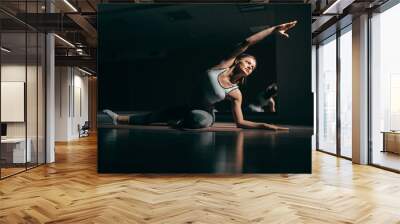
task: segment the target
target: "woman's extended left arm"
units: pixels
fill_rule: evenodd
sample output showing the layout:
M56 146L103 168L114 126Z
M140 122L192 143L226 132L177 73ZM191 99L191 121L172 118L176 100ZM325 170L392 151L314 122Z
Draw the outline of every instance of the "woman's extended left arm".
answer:
M274 125L263 123L248 121L244 119L243 114L241 107L242 101L242 95L240 91L238 90L233 90L229 95L232 101L232 111L234 120L238 128L258 129L279 130L288 130L288 128L285 128Z

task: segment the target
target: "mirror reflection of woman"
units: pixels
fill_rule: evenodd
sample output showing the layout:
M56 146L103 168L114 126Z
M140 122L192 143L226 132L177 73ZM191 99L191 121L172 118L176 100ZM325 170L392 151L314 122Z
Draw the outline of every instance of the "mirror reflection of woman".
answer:
M214 104L226 99L230 100L233 103L231 108L235 124L238 128L255 129L282 130L288 130L288 128L266 123L254 122L244 119L242 108L242 95L238 85L246 78L251 75L256 68L257 62L255 57L244 53L249 47L257 43L275 32L287 38L290 36L286 32L295 26L297 21L282 24L265 29L252 35L244 40L231 54L216 65L210 68L200 82L196 84L197 88L194 93L191 101L191 105L143 114L123 115L119 115L110 110L103 111L110 116L115 124L148 124L173 120L175 125L182 128L194 128L192 129L211 127L215 120L214 110Z
M257 113L264 112L272 112L272 113L276 112L276 105L274 97L276 97L278 93L278 87L276 83L274 83L270 85L265 89L258 94L255 100L246 107L246 110L252 112L259 112Z

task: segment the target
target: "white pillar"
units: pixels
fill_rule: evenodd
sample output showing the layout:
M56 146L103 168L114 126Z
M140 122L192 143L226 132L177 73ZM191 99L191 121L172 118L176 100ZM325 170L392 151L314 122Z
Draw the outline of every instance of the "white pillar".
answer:
M50 33L46 35L46 64L47 62L46 69L46 163L50 163L55 162L55 147L54 143L55 123L55 45L54 34ZM50 1L46 1L47 12L54 12L54 7Z
M55 129L56 127L55 134L55 141L68 141L72 139L71 132L71 126L72 122L71 119L72 115L71 113L72 95L71 91L72 85L72 69L74 68L63 66L58 66L55 70Z
M352 80L352 96L353 94L352 106L352 159L354 163L361 164L368 164L368 15L361 15L360 17L353 19L352 28L353 33L352 36L352 51L353 49L352 62L353 65L352 70L353 75Z

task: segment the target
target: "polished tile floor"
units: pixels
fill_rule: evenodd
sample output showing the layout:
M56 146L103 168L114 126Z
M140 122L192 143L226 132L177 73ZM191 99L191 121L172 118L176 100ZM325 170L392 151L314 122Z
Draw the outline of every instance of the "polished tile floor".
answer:
M312 128L289 126L289 131L279 132L264 130L245 130L236 128L230 123L216 123L212 129L184 131L173 129L164 125L140 126L104 126L98 129L98 171L106 173L237 173L311 173L311 142Z

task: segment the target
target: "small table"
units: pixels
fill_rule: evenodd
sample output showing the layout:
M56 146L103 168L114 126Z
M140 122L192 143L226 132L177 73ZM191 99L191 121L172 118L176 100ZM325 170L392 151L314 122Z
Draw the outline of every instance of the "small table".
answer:
M383 133L383 148L382 152L390 152L398 154L400 154L400 131L384 131L380 133Z
M5 139L1 139L2 150L1 154L2 158L0 159L4 159L7 163L20 163L31 162L31 139L27 137L27 148L25 151L25 138L7 138Z

